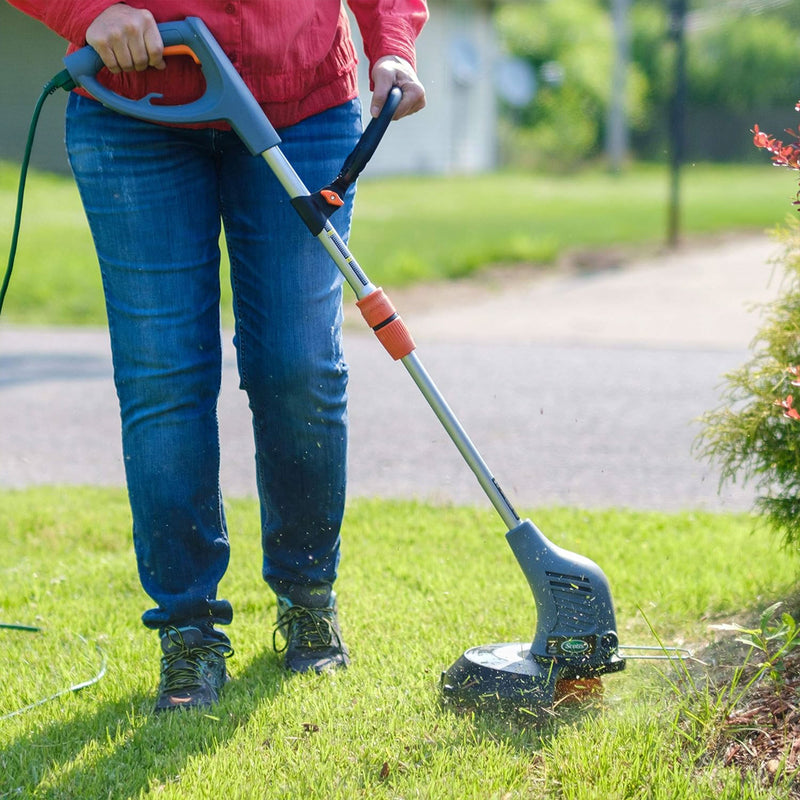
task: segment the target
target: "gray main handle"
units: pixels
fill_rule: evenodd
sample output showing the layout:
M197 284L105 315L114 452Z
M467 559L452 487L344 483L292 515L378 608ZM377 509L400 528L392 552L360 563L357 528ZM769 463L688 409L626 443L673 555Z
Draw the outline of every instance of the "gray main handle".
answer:
M206 83L206 91L197 100L181 105L153 105L152 100L161 96L154 93L138 100L123 97L102 85L95 77L104 64L96 52L89 45L66 57L63 62L73 81L105 106L113 110L142 120L171 124L186 124L219 121L228 122L254 156L280 143L280 138L246 85L203 21L195 16L183 20L158 24L165 47L184 45L192 51L200 63Z

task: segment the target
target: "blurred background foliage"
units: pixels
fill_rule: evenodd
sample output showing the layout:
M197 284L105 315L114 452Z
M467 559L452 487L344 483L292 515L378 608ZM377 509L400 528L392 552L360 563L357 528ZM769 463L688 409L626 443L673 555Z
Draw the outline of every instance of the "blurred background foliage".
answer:
M675 87L675 45L671 27L681 4L686 51L687 94L685 108L686 158L716 161L760 160L747 134L755 121L764 129L779 132L800 122L791 116L791 107L800 97L800 1L786 0L624 0L626 28L624 98L630 159L662 160L668 156L669 106ZM510 0L494 4L493 16L501 47L510 55L526 62L535 78L536 91L525 107L504 107L502 135L504 161L526 167L571 166L603 156L612 90L611 72L618 41L612 15L616 0Z

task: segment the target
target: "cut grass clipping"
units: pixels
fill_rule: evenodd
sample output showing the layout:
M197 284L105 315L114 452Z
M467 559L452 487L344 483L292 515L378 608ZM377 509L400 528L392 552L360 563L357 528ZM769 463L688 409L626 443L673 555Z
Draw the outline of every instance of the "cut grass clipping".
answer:
M286 676L271 648L275 601L261 581L257 505L252 501L229 502L232 560L220 592L234 603L232 682L213 711L154 716L150 712L158 677L157 641L137 620L149 603L136 578L124 491L40 488L0 494L0 621L40 626L41 633L0 630L0 716L95 675L101 667L98 645L108 663L101 681L4 720L0 726L0 797L92 798L161 796L167 798L568 798L763 798L781 796L760 786L759 776L724 767L708 756L718 721L712 698L701 718L694 698L680 698L681 677L665 665L632 661L625 672L604 679L605 697L582 713L566 712L540 729L508 718L453 713L439 705L438 675L469 646L500 641L529 641L535 626L533 599L504 539L504 529L492 511L360 500L348 508L339 592L343 629L355 659L349 671L330 676ZM655 644L649 624L664 641L699 648L713 636L710 625L788 596L797 575L749 515L674 514L546 509L530 515L554 542L600 563L611 583L623 643Z

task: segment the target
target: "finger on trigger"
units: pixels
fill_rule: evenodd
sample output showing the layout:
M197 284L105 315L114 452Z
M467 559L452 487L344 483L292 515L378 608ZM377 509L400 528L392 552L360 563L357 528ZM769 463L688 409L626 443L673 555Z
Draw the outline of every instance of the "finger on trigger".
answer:
M152 27L148 27L144 35L144 42L148 55L148 66L163 70L166 66L163 56L163 42L158 28L154 24Z

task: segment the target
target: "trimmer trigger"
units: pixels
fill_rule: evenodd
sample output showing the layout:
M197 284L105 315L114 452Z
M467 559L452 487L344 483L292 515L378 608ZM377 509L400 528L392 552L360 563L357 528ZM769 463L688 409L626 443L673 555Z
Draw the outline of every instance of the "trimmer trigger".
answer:
M188 45L182 44L177 44L164 47L163 52L163 56L182 55L187 55L191 57L197 65L201 65L201 61L192 49Z

